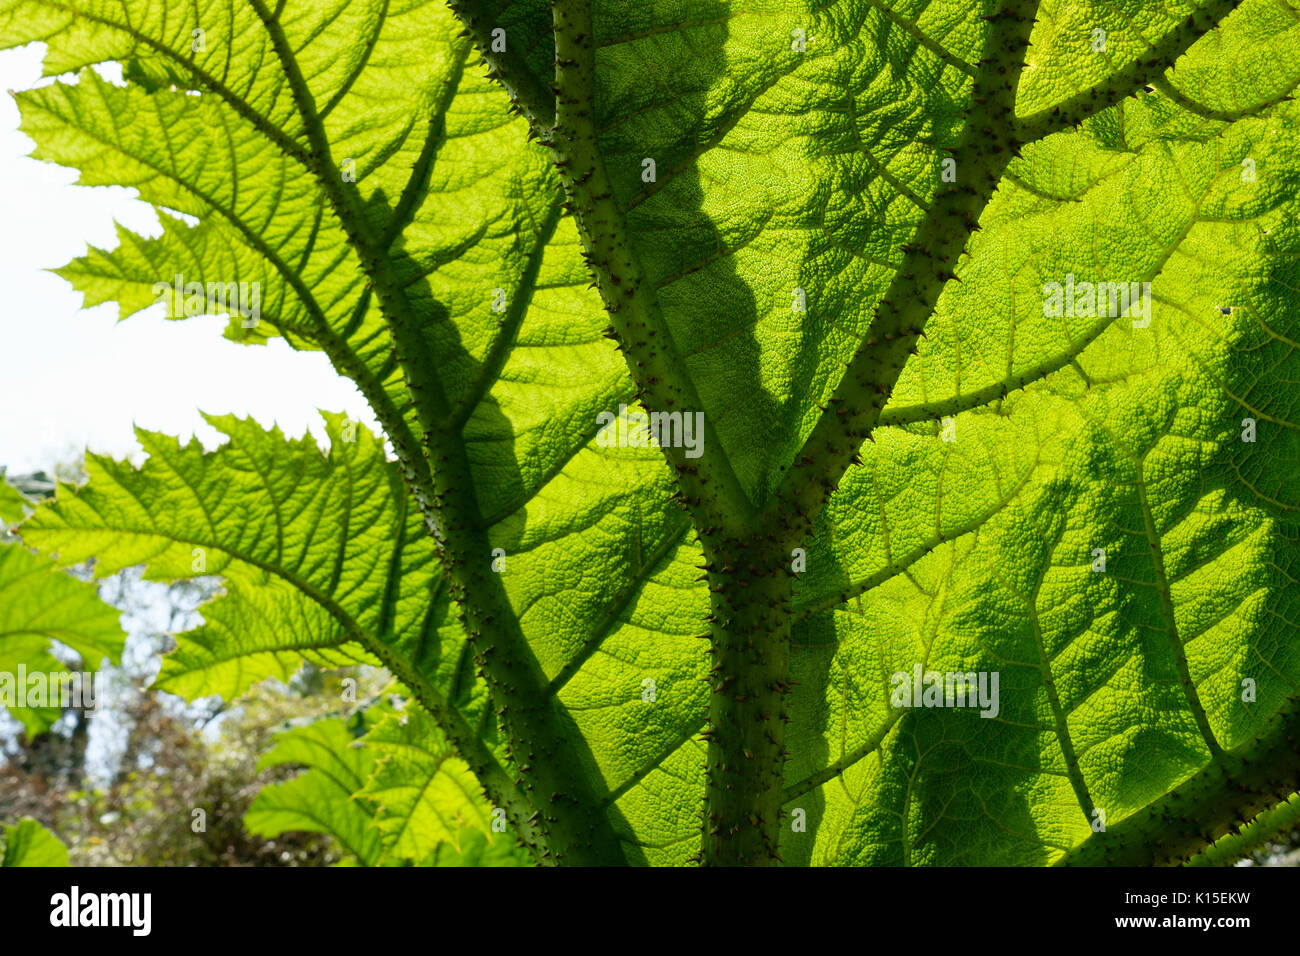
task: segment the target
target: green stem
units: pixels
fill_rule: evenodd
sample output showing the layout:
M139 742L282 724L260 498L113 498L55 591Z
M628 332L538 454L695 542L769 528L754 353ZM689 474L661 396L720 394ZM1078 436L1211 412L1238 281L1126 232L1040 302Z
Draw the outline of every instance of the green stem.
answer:
M728 541L719 547L706 547L712 596L710 696L704 830L700 861L705 865L773 865L777 862L786 751L784 745L786 678L789 661L793 579L784 548L763 542Z
M1212 29L1241 4L1242 0L1213 0L1189 14L1186 20L1167 34L1144 55L1110 76L1103 82L1075 94L1064 101L1016 122L1015 131L1017 137L1027 143L1078 124L1134 94L1145 85L1158 81L1191 45Z
M765 533L754 534L755 509L725 454L689 459L682 448L664 446L663 452L675 470L681 499L700 532L713 596L710 633L713 664L702 863L767 865L777 861L784 750L784 709L791 615L792 578L787 566L787 536L770 522ZM556 44L556 123L550 143L586 250L588 262L611 317L611 325L644 405L654 411L690 413L703 407L632 244L623 210L618 203L600 151L595 123L595 55L590 0L554 0L553 9ZM715 448L721 448L709 422L705 433Z
M1300 793L1294 793L1286 801L1256 817L1238 833L1230 833L1188 860L1185 865L1193 867L1231 866L1251 852L1271 842L1280 842L1286 833L1300 827Z
M499 46L492 34L498 26L498 16L508 6L509 0L448 0L448 6L466 27L465 34L471 37L489 68L490 75L502 85L519 111L538 135L555 124L555 101L543 78L533 73L520 53L521 37L501 36L505 49L493 49Z
M765 509L768 521L789 527L797 539L812 537L812 524L849 466L858 461L858 450L879 424L881 414L945 287L955 276L958 262L1006 168L1021 146L1014 129L1015 99L1037 5L1036 0L1015 0L988 17L989 33L974 82L966 120L959 141L951 150L956 180L937 190L915 235L903 249L904 258L876 311L866 336L792 466Z
M1300 775L1300 698L1292 698L1269 721L1267 731L1252 741L1228 751L1160 799L1089 839L1062 858L1061 865L1088 866L1132 866L1177 865L1231 832L1238 824L1274 807L1295 792Z
M426 447L418 460L404 463L412 475L430 474L430 486L413 485L412 492L437 542L450 593L505 732L517 787L531 794L532 816L514 820L519 833L538 832L544 842L538 852L547 861L583 865L623 863L623 851L602 805L603 796L591 783L602 778L588 746L547 692L547 678L526 640L499 574L492 572L492 549L475 490L476 485L461 432L441 380L436 359L425 342L424 323L408 301L385 244L372 232L354 185L345 183L334 161L310 91L278 21L261 0L251 0L268 31L302 119L315 174L376 292L410 391Z
M599 148L595 122L595 44L593 39L591 0L556 0L552 3L556 48L556 123L549 143L585 248L586 258L611 318L611 334L624 354L641 402L652 412L692 414L704 408L631 241L624 213L618 203ZM710 422L705 420L705 446L720 450L693 460L684 448L665 445L662 450L676 473L682 499L706 540L729 528L733 534L743 533L754 510Z

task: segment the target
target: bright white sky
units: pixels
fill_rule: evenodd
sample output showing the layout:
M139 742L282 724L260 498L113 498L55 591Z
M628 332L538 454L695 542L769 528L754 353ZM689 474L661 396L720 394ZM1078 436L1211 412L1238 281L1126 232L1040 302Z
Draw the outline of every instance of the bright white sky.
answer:
M198 412L248 414L267 427L276 422L287 435L299 436L307 429L323 439L319 409L347 412L373 429L374 418L351 382L336 375L322 353L295 353L277 338L265 347L241 346L220 337L227 320L213 315L167 322L159 305L118 324L115 302L82 312L80 293L49 271L84 253L86 245L115 248L114 220L138 232L157 233L157 220L149 206L135 199L134 189L73 187L76 172L27 158L34 144L20 132L18 108L13 98L0 94L0 464L16 475L77 458L83 449L140 459L132 424L214 446L220 438ZM38 84L43 46L0 53L0 90L22 90Z

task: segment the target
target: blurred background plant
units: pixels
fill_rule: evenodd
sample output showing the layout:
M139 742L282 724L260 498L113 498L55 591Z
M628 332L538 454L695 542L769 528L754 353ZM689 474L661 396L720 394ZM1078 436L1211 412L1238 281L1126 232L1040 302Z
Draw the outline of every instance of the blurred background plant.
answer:
M72 865L222 866L241 865L297 866L337 864L342 854L327 835L291 831L274 838L255 837L246 829L242 817L264 785L293 777L297 772L287 765L258 773L259 758L270 748L277 730L326 714L335 698L270 683L261 685L231 710L216 710L209 718L191 719L160 692L143 691L113 717L129 725L126 751L106 784L88 770L82 731L66 735L56 730L21 745L0 773L0 814L5 820L30 815L58 835L68 846ZM339 675L315 675L322 684L339 685Z
M120 665L103 669L101 711L90 720L69 707L46 733L32 735L0 707L0 824L32 817L67 844L71 865L219 866L242 865L334 865L346 855L327 834L292 831L268 838L251 834L243 816L263 786L296 776L292 765L272 766L259 773L258 765L279 732L356 708L344 699L344 679L357 681L348 698L364 702L374 699L392 680L379 668L356 667L324 672L306 663L288 684L268 680L234 703L211 697L191 703L150 686L173 642L172 635L200 624L199 606L217 593L221 584L213 578L167 584L144 580L137 568L100 581L99 598L119 611L127 637ZM33 501L53 495L57 480L75 482L84 476L79 463L22 476L0 476ZM0 547L19 546L0 523ZM88 581L91 571L87 567L75 575Z

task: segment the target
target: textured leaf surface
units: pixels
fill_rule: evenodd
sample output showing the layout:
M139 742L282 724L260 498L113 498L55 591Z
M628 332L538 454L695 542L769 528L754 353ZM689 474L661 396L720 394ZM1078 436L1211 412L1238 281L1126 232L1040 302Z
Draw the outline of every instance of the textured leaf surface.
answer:
M232 439L217 452L205 455L196 441L184 446L162 435L137 432L150 457L140 470L97 457L87 459L92 481L80 488L63 487L55 507L38 511L23 535L68 565L94 557L97 576L145 563L149 577L162 580L220 574L227 593L204 607L205 625L183 636L176 652L167 658L159 685L191 697L217 693L233 698L268 675L287 680L306 655L324 666L374 659L365 652L383 628L401 631L421 628L436 579L432 566L433 545L417 532L410 552L397 546L405 534L401 499L393 497L392 476L377 441L362 429L354 442L336 442L328 459L310 438L290 442L243 419L211 418ZM370 559L380 550L395 550L395 565ZM331 520L334 507L358 512L343 523ZM336 437L343 420L333 416L327 426Z
M1185 25L1222 20L1233 3L1040 3L1014 107L1019 157L945 168L1006 140L967 128L977 83L1005 28L986 3L595 4L587 136L609 188L579 209L638 274L603 278L614 321L643 320L624 364L604 340L574 221L556 210L558 178L439 4L199 4L207 48L193 49L190 24L143 0L0 1L0 45L50 38L49 72L124 59L130 82L118 87L91 74L19 95L38 157L81 168L83 182L132 184L154 205L198 217L198 226L169 216L157 240L122 232L117 250L92 250L62 273L93 303L116 299L126 316L154 302L156 281L262 282L262 325L231 321L230 337L321 349L368 395L404 467L388 465L370 435L348 444L334 419L329 453L227 420L228 446L212 454L147 434L143 470L93 460L90 487L39 511L23 535L68 563L96 554L106 569L146 561L158 578L192 575L193 546L228 583L202 631L184 638L163 679L188 693L235 692L298 661L383 660L446 727L451 712L501 767L534 767L544 756L506 747L485 691L556 706L571 763L627 862L684 863L700 849L710 602L689 520L671 503L672 473L657 450L598 443L595 415L659 387L706 416L703 474L733 516L767 506L793 474L830 490L809 534L793 599L781 857L796 864L1047 864L1127 852L1172 789L1211 787L1230 761L1268 752L1300 686L1296 416L1297 108L1285 98L1300 80L1300 15L1292 4L1249 0L1195 44ZM866 442L824 449L861 462L828 479L800 449L833 427L847 364L874 352L881 314L931 294L935 304ZM385 837L443 832L421 782L438 779L441 738L414 722L370 783L393 813ZM502 13L509 53L493 60L529 115L547 113L547 5L525 0ZM891 676L921 670L999 674L998 711L893 706ZM1151 283L1150 313L1045 310L1046 283ZM495 618L519 628L508 671L470 642ZM913 243L961 236L950 276ZM443 569L419 507L435 498L445 517ZM966 222L967 180L987 165L997 182ZM1178 70L1140 75L1153 50L1178 58ZM443 588L468 561L480 571L474 590ZM460 2L476 37L488 21Z
M459 853L463 830L490 833L490 808L483 799L481 789L463 760L457 756L431 719L415 708L386 716L366 735L366 746L376 753L376 765L360 795L376 805L375 824L383 838L386 858L422 862L438 844L449 843Z

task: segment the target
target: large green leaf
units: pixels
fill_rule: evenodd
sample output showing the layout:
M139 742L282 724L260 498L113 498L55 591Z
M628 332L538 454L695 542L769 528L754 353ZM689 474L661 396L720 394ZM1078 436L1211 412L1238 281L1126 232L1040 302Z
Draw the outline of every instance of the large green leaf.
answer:
M449 614L433 547L375 436L338 415L327 415L330 450L324 455L310 436L293 441L232 416L209 419L231 439L215 452L141 430L138 439L151 454L140 469L90 454L85 464L91 480L82 487L63 486L53 505L39 510L23 528L24 537L71 565L94 555L99 576L143 563L148 578L164 580L221 575L224 593L202 607L203 625L180 636L158 679L160 687L192 698L214 693L234 697L268 676L287 680L305 659L326 667L358 662L387 663L426 706L447 719L451 738L478 760L494 765L495 732L461 634Z
M323 666L374 660L374 644L391 632L401 633L426 627L437 585L433 545L410 520L378 441L363 428L348 432L355 441L338 441L345 419L328 415L327 430L335 440L327 458L309 437L294 441L234 417L209 419L232 440L208 456L196 442L183 446L173 439L141 430L136 433L150 457L140 470L92 455L86 460L91 481L80 488L63 486L54 509L41 509L23 529L25 538L58 555L62 564L77 564L94 556L97 576L145 563L149 577L161 580L220 574L227 593L204 607L205 625L183 636L176 652L168 657L159 680L162 687L192 698L210 693L234 697L269 675L287 680L305 655ZM341 503L349 518L337 523L331 517ZM380 550L392 553L389 561L371 560Z
M24 818L16 824L4 826L3 854L0 858L0 867L66 867L68 863L68 851L58 838L33 818Z
M126 316L155 301L155 282L261 282L261 325L232 318L230 337L322 349L370 400L399 461L333 419L329 452L226 420L230 443L214 454L142 434L150 460L140 471L93 459L89 487L38 511L23 536L67 562L98 555L105 570L145 561L157 578L191 576L194 546L228 589L163 672L170 687L231 693L308 655L324 662L379 658L429 711L524 839L561 861L683 863L701 851L713 861L775 858L798 863L1042 863L1175 859L1296 788L1297 597L1295 350L1298 114L1285 95L1300 81L1300 17L1277 2L1066 3L622 4L557 0L554 50L547 4L526 0L490 10L459 1L468 39L438 3L201 3L181 18L143 0L0 0L0 46L47 38L49 73L122 60L125 86L91 73L18 95L38 157L80 168L84 184L129 184L168 215L158 239L122 232L117 250L93 250L62 271L93 303L116 299ZM653 409L704 413L703 456L598 441L596 416L637 398ZM997 710L894 706L892 676L914 670L999 675ZM1150 312L1051 314L1047 289L1078 281L1151 284ZM444 752L429 730L383 788L410 796ZM473 38L526 118L510 119L506 93L476 74ZM1200 809L1186 829L1166 811L1171 790ZM406 821L426 831L422 803L402 798ZM530 121L554 153L527 144ZM607 320L626 361L601 340Z

